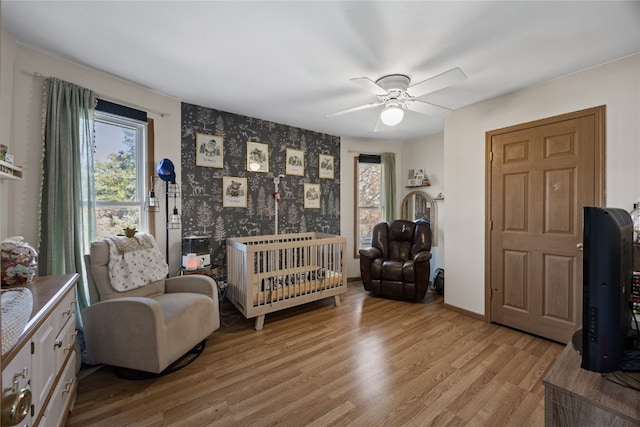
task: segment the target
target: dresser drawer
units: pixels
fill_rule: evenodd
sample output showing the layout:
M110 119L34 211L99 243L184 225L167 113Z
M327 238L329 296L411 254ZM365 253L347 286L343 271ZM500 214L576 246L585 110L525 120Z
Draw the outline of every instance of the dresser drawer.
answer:
M75 326L75 315L72 314L56 338L54 346L55 370L57 372L61 368L70 352L74 351L77 333Z
M77 386L75 382L76 362L75 342L76 338L75 328L76 312L75 286L79 279L79 274L73 274L36 277L32 283L26 285L33 295L33 307L30 319L21 336L12 349L2 356L2 404L11 402L12 395L25 409L27 400L16 399L24 396L14 393L15 388L19 391L29 390L31 394L31 402L27 417L16 425L21 427L42 426L46 427L62 425L62 421L75 396ZM13 425L14 421L9 422L3 419L1 425Z
M77 388L77 381L75 375L75 352L72 352L60 378L43 413L43 415L38 422L37 426L62 426L62 420L66 417Z
M54 329L57 335L71 318L75 318L75 307L76 303L75 292L72 288L63 298L59 305L57 306L52 315Z
M50 425L42 422L42 418L46 409L50 406L53 398L51 393L60 386L62 379L58 376L68 360L75 366L75 360L69 360L69 354L75 349L75 293L73 288L69 288L33 336L32 340L33 346L33 352L31 358L32 373L31 378L31 385L33 393L33 422L37 425ZM72 372L75 376L75 368Z

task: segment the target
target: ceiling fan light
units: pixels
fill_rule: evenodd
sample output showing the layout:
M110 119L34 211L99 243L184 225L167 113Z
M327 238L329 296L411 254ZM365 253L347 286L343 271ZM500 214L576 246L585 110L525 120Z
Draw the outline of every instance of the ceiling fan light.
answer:
M394 126L398 124L402 121L404 114L404 110L398 106L393 105L385 108L380 114L380 118L383 123L388 126Z

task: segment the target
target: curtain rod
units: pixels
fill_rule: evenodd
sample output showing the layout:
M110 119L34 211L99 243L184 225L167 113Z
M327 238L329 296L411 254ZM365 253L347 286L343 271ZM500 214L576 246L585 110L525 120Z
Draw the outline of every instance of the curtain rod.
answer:
M125 101L112 97L96 93L97 97L105 100L121 104L128 107L133 108L155 114L159 115L161 117L168 117L170 113L166 113L157 111ZM37 72L32 72L21 70L20 72L25 75L34 77L39 78L43 78L45 79L49 77Z
M365 152L350 150L348 150L348 153L354 154L371 155L380 155L384 153Z

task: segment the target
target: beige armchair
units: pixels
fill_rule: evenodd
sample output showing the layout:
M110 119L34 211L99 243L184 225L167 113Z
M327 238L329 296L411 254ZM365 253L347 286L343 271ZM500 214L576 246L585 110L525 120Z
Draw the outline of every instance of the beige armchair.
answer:
M91 243L90 255L85 255L91 305L82 311L87 357L93 362L152 373L160 373L204 340L220 326L217 285L213 279L207 276L193 275L158 280L144 286L124 291L117 291L112 287L109 272L110 247L107 239ZM158 249L154 242L154 251Z

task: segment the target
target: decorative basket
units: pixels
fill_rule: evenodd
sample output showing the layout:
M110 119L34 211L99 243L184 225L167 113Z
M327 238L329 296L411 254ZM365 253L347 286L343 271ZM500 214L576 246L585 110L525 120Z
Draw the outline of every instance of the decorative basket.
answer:
M25 327L30 319L33 306L33 296L29 289L21 287L1 290L1 294L0 298L1 304L1 328L2 356L16 344L23 332Z
M23 240L22 236L14 236L1 241L1 263L0 267L1 275L1 286L8 286L24 285L30 283L36 275L38 266L37 259L37 253L34 248Z

